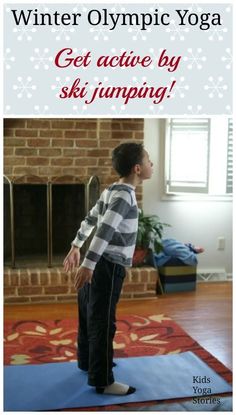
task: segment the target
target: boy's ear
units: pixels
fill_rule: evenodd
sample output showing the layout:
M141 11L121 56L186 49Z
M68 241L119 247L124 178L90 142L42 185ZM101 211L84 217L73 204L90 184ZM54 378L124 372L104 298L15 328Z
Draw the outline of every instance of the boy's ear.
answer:
M138 176L139 175L141 171L141 167L140 164L136 164L133 168L134 174L135 172Z

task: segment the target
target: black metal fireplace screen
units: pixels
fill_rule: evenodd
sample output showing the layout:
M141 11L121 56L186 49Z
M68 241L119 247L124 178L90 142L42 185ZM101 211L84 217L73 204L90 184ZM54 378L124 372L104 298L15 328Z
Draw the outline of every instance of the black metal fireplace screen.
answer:
M76 233L81 221L94 204L99 196L100 190L100 184L97 176L93 176L88 179L79 179L75 177L69 176L58 177L51 181L47 181L42 178L35 176L25 176L12 180L4 175L4 264L13 268L18 267L39 266L47 264L48 267L61 265L63 258L68 251L70 244ZM88 245L85 243L84 251Z

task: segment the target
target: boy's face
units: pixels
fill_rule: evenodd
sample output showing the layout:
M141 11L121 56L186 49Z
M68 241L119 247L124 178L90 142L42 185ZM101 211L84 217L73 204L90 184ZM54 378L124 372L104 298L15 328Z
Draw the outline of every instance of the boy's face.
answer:
M150 160L148 152L145 149L144 152L142 163L140 165L140 172L139 176L141 180L143 180L151 178L153 171L153 164Z

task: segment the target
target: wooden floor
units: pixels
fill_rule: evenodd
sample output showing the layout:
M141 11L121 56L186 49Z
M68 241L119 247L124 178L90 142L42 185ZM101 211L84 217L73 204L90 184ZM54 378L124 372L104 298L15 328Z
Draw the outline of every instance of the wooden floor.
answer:
M118 306L117 314L121 316L127 314L149 315L156 314L166 314L175 320L183 329L206 349L229 368L232 369L232 286L231 282L213 283L198 283L196 292L166 294L157 298L145 300L121 300ZM9 305L4 307L4 318L13 320L33 318L37 319L72 318L77 317L77 308L76 304L43 304L41 305Z

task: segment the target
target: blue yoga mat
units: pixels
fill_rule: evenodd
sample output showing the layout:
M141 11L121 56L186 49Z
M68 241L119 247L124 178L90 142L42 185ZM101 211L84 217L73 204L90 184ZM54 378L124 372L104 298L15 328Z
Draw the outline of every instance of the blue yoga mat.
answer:
M93 388L87 385L87 374L79 370L76 363L54 363L38 365L4 366L4 411L39 411L88 407L133 402L141 402L177 398L203 396L232 391L231 386L192 352L185 352L180 354L145 357L137 357L116 359L117 365L114 370L116 381L126 383L137 388L134 394L126 396L102 395L97 394Z

